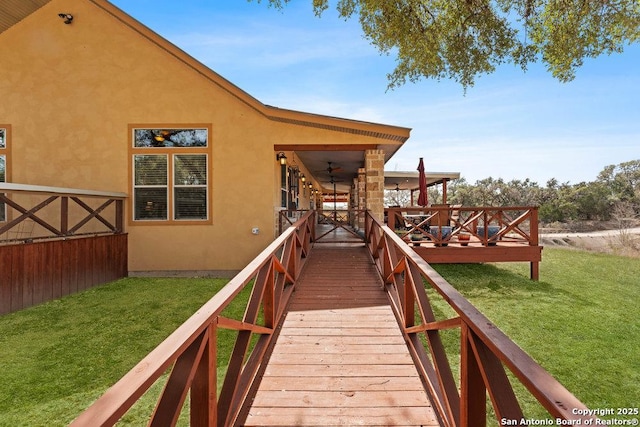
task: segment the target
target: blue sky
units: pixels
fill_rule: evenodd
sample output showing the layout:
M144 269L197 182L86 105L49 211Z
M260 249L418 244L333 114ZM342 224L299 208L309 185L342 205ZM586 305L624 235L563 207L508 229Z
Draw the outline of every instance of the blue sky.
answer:
M282 12L267 6L266 0L260 3L243 0L186 0L179 3L167 0L111 0L114 4L265 104L291 109L412 128L411 138L386 165L386 170L415 170L419 157L424 157L428 171L460 172L470 183L490 176L507 180L528 178L543 185L551 178L574 184L583 181L593 181L605 166L640 159L640 45L627 47L624 53L586 61L573 82L560 84L539 64L531 66L527 74L509 64L502 66L494 74L480 77L466 93L456 82L428 80L387 91L387 73L394 71L395 57L382 55L364 39L357 20L342 21L332 7L319 19L312 13L311 0L294 0Z

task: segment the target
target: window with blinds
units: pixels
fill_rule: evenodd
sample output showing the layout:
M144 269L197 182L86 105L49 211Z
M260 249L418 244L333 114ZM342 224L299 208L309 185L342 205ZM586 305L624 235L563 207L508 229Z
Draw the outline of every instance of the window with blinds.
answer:
M174 194L175 220L192 219L201 220L207 218L207 159L206 155L194 154L174 155Z
M168 220L168 155L134 155L134 186L135 220Z
M167 222L204 221L209 219L209 157L208 128L196 129L133 129L133 168L133 221L163 221Z

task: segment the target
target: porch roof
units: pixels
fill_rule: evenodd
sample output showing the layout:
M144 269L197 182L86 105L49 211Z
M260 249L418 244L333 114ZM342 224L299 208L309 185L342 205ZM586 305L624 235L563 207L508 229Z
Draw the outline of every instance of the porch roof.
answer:
M389 190L393 190L397 188L401 190L419 190L419 183L418 179L419 175L419 171L385 171L385 189ZM429 172L425 172L427 180L427 186L431 186L441 184L446 181L460 178L460 172Z
M3 0L0 3L0 33L2 33L37 10L38 9L51 1L52 0Z

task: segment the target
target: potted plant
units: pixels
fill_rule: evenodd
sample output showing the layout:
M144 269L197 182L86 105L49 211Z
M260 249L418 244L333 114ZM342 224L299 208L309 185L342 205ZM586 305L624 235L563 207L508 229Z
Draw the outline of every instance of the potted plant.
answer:
M488 246L494 246L496 245L496 241L491 238L496 235L500 230L500 226L490 225L486 229L487 235ZM482 238L484 238L485 228L484 226L478 226L477 229L478 235Z
M450 239L452 231L452 226L430 226L430 234L434 237L436 241L440 241L441 242L434 245L438 246L448 246L448 240Z
M411 234L410 238L413 243L414 241L414 246L419 246L419 242L422 241L423 237L422 233L418 230L416 230Z
M461 246L467 246L469 243L471 235L467 232L462 232L458 234L458 241L460 242Z

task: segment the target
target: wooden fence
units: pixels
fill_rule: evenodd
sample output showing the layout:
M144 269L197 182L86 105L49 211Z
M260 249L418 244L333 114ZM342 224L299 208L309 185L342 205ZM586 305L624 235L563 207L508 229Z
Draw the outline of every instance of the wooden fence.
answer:
M124 194L15 184L0 184L0 207L2 214L0 224L0 315L12 312L96 286L127 275L127 235L123 233L123 212Z
M80 291L123 277L127 276L127 234L108 236L98 236L64 240L47 241L25 244L17 244L0 246L0 315L16 311Z

